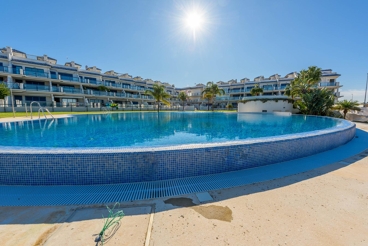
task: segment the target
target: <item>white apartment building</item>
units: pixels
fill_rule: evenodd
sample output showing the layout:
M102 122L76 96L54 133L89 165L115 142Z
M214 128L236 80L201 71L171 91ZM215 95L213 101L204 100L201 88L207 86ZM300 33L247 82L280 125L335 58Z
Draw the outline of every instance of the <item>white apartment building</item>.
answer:
M297 76L297 72L292 72L282 77L277 74L272 75L267 78L263 76L259 76L251 80L247 78L242 78L239 83L235 78L226 82L220 81L216 83L219 87L225 91L225 95L216 97L215 106L224 107L229 103L233 104L234 107L237 107L237 102L244 97L251 96L250 90L257 85L263 89L263 95L267 96L278 95L284 95L287 85ZM327 88L333 92L337 100L341 96L339 90L342 86L337 80L341 75L329 69L323 69L322 72L321 80L318 84L318 88ZM207 102L200 97L201 93L205 88L205 84L198 84L194 87L189 87L178 89L177 90L186 92L190 98L188 102L189 105L206 105Z
M131 106L142 107L155 104L155 100L151 97L144 94L146 90L151 90L154 83L158 83L164 85L168 93L172 96L171 103L175 106L181 104L176 97L180 91L187 92L189 99L186 104L198 108L206 106L208 102L202 98L202 92L206 85L201 83L191 87L177 88L172 84L142 78L138 76L133 77L127 73L123 74L112 71L102 72L97 66L85 66L84 70L81 65L73 61L60 65L57 60L46 55L40 56L30 55L10 47L0 49L0 83L5 83L12 91L15 107L20 108L34 101L39 102L41 106L56 107L93 107L98 108L109 102L113 102L124 108ZM217 85L225 91L225 95L216 97L215 107L224 107L229 103L236 107L239 100L250 95L250 91L257 83L264 91L263 95L283 95L286 87L295 77L297 73L293 72L283 77L275 74L267 78L259 76L252 81L246 78L239 80L233 79L227 82L219 81ZM324 69L318 86L333 90L337 99L341 96L339 90L341 86L337 79L340 75L330 69ZM11 107L11 98L9 97L4 100L0 100L0 107ZM108 88L107 92L101 86Z

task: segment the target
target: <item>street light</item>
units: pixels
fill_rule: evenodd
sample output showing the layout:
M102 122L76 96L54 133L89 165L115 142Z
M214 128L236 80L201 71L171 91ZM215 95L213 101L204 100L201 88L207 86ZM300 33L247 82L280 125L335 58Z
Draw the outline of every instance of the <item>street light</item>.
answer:
M364 102L363 107L367 107L365 106L366 104L366 98L367 94L368 80L368 72L367 74L367 78L365 92Z
M10 83L9 80L6 81L8 81L7 85L8 84L10 88L9 87L10 91L11 96L10 94L12 105L13 118L15 118L14 102L14 100L12 92L13 83L10 79Z
M353 93L352 96L352 100L350 101L353 101Z

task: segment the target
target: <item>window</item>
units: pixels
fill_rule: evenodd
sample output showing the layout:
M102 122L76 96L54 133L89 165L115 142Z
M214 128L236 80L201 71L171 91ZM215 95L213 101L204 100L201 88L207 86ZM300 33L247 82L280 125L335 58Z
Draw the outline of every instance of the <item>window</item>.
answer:
M17 100L22 101L22 96L14 96L14 100L16 101Z
M25 67L25 71L27 71L35 73L44 73L44 70L42 69L35 68Z
M330 79L329 82L335 82L335 79Z
M31 85L29 84L36 85L40 85L44 86L46 84L44 82L30 81L26 81L26 85L27 84Z
M12 66L13 72L13 73L18 74L20 74L20 69L23 69L21 68L23 67L14 65Z
M97 82L96 78L93 78L85 77L86 80L89 80L89 84L90 83L96 84Z
M25 100L28 101L35 101L42 102L46 102L46 97L30 96L25 96Z
M89 99L87 100L91 103L102 103L102 100L96 99Z
M73 76L74 75L70 74L59 73L61 81L62 80L66 80L73 81Z
M56 72L51 71L50 73L51 75L51 79L57 79L57 77Z
M77 101L77 99L69 98L62 98L62 100L61 98L62 102L69 103L76 103Z

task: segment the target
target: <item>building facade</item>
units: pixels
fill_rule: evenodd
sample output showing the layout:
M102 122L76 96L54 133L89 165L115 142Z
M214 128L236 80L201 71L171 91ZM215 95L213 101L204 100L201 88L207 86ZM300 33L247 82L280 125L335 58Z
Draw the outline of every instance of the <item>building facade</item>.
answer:
M239 83L235 78L226 82L220 81L216 83L219 87L225 91L225 95L216 97L215 106L224 108L228 104L232 104L236 107L238 101L244 97L248 97L252 96L250 91L257 85L263 89L263 96L284 95L286 88L297 75L297 72L292 72L283 77L277 74L272 75L266 79L264 76L259 76L253 79L253 81L247 78L242 78ZM341 75L329 69L323 69L322 72L321 80L318 84L318 88L326 88L333 91L336 100L341 97L339 90L342 86L337 80ZM189 98L188 104L193 105L206 105L207 102L200 97L201 93L206 87L204 84L197 84L196 87L189 87L176 90L180 91L184 91L188 94Z
M84 106L99 108L105 104L113 102L118 104L121 108L132 106L143 108L155 105L155 99L143 93L147 90L151 90L155 82L164 85L166 90L172 97L170 101L173 106L181 105L177 98L178 93L183 90L190 97L186 104L197 108L206 107L208 102L202 98L202 92L205 88L206 84L199 84L191 87L177 88L172 84L132 76L128 74L122 74L111 70L103 73L97 66L86 66L83 70L81 65L75 62L68 62L63 65L57 64L57 60L46 55L40 56L34 56L7 46L0 51L0 82L5 84L12 89L14 107L22 107L34 101L40 103L41 106L55 107ZM264 91L263 95L283 95L286 87L295 77L297 73L290 73L283 77L276 74L266 78L260 75L252 81L246 78L239 80L234 79L227 82L220 81L216 84L225 91L225 95L216 97L215 107L225 107L228 103L236 107L238 101L244 97L251 96L250 91L257 83ZM332 89L337 99L341 96L339 90L341 86L337 80L340 75L326 68L322 73L322 78L317 86ZM8 97L4 100L0 100L0 106L9 107L12 101L12 97Z

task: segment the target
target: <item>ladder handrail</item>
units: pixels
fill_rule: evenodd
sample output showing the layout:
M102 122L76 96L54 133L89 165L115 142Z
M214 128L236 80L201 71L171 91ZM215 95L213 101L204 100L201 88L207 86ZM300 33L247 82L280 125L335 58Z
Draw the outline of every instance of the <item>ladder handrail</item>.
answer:
M30 105L30 111L31 119L33 119L33 117L32 112L33 114L32 108L32 104L34 103L38 104L39 107L38 114L40 120L40 113L42 110L43 116L47 119L48 119L45 114L44 111L45 110L50 114L53 119L55 119L53 115L51 113L47 108L41 106L39 102L35 101L32 101Z
M50 114L53 119L55 119L53 115L52 116L51 112L46 108L43 109L45 110ZM45 117L47 118L46 115Z
M30 105L30 109L31 119L33 119L32 112L32 105L33 103L37 103L39 106L40 109L41 107L40 103L36 101L32 101Z

